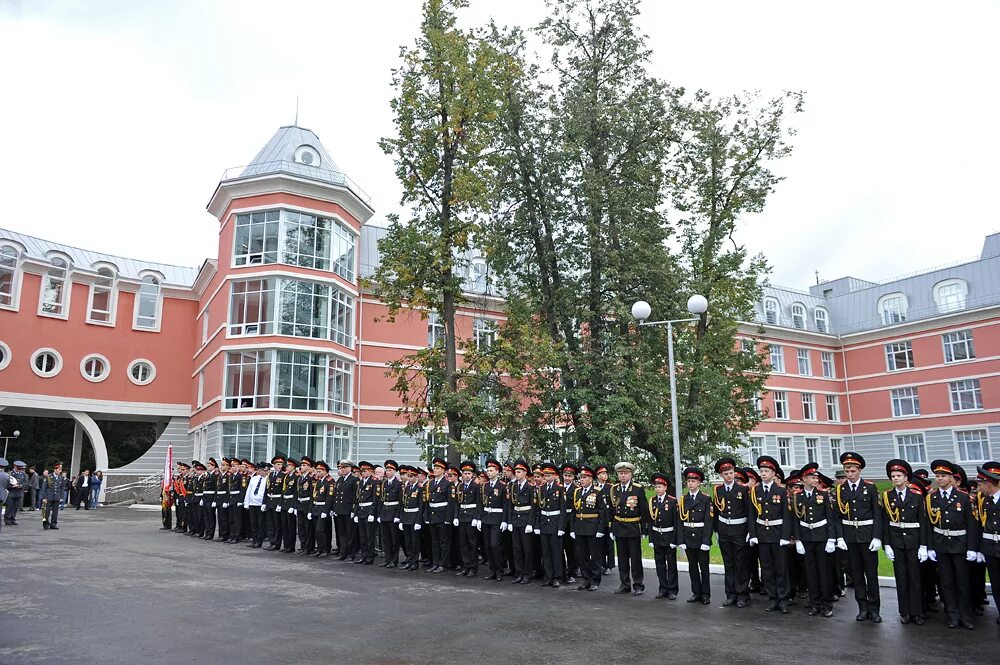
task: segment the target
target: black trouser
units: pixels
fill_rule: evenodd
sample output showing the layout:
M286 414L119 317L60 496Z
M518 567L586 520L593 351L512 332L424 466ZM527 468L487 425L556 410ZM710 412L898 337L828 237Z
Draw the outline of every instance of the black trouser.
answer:
M230 503L229 512L229 537L233 540L240 540L244 537L243 514L243 509L242 504ZM236 501L239 497L232 499Z
M580 574L577 553L577 548L572 538L566 536L563 539L563 553L565 556L565 566L563 572L563 577L567 582L569 577Z
M1000 557L988 555L986 557L986 565L991 583L992 589L992 594L994 601L994 607L1000 610Z
M850 565L851 575L854 582L854 593L860 611L878 613L880 609L880 598L878 576L878 551L870 552L868 543L849 543L847 552Z
M389 563L398 564L399 553L402 537L402 533L399 529L399 525L391 520L381 523L381 531L385 562Z
M296 516L290 512L289 508L283 508L281 515L282 534L281 538L284 550L289 551L294 551L296 542L296 529L297 525Z
M224 507L221 498L217 505L217 519L218 523L219 539L223 541L229 540L230 536L230 524L229 511L230 507L228 505ZM228 496L225 500L228 501Z
M631 586L634 590L643 589L644 572L642 564L641 543L641 537L618 537L616 541L618 553L618 563L621 586Z
M654 559L659 586L657 591L661 594L677 594L679 590L678 572L676 550L667 545L661 546L654 546Z
M500 538L502 555L505 568L511 571L515 571L513 545L513 536L512 532L501 532Z
M43 504L43 523L47 523L49 527L57 525L59 509L60 509L60 502L57 500L49 500Z
M282 543L282 513L277 512L274 506L268 506L265 515L265 535L270 545L276 548L280 548Z
M562 537L555 534L547 534L543 533L540 535L541 543L542 565L544 572L544 577L546 584L562 577L563 571L563 552Z
M689 576L693 595L708 600L711 595L711 590L709 578L710 571L709 564L709 552L701 549L698 545L693 546L689 545L686 548L686 554L689 567Z
M504 566L504 559L503 555L501 534L499 525L483 524L484 547L489 567L491 573L495 574L502 571Z
M928 559L920 564L921 585L922 597L922 607L925 614L936 601L940 585L937 563Z
M603 567L607 569L611 569L615 567L615 542L609 537L611 532L611 527L609 524L604 530L606 537L602 539L603 541L603 557L602 559Z
M206 500L202 510L204 522L204 537L207 539L214 539L216 524L216 508L212 506L212 501Z
M163 528L168 529L172 529L173 514L172 507L168 504L166 505L161 505L161 519Z
M477 546L478 542L478 530L469 523L460 522L459 531L459 545L462 565L464 570L471 571L476 571L478 566Z
M418 565L420 557L420 531L416 530L414 525L404 525L403 532L403 537L404 549L406 553L406 566L414 566Z
M15 496L11 492L6 499L5 504L4 522L9 524L15 521L17 513L23 501L23 497L19 496Z
M26 497L27 501L26 510L35 510L38 489L29 487L27 491Z
M175 503L176 523L175 530L179 532L186 532L188 528L188 520L187 516L188 512L187 500L182 500Z
M300 508L297 516L297 533L299 540L299 549L308 552L313 552L315 549L315 524L309 517L308 509L304 508Z
M911 549L893 548L894 556L893 566L899 612L900 616L921 616L923 612L920 567L917 549Z
M248 527L248 535L254 545L262 546L265 538L269 536L268 529L266 525L270 518L269 511L263 511L260 506L250 506L248 509L247 521Z
M336 545L340 557L345 559L353 555L356 545L356 526L349 514L334 514L334 524L336 535Z
M605 561L604 556L605 551L604 540L611 540L607 537L599 539L595 536L577 535L575 539L576 557L580 572L586 583L593 587L598 587L601 583Z
M829 563L830 556L825 552L826 541L803 542L805 550L805 566L810 606L819 610L832 608L832 598L831 569Z
M724 586L727 599L749 601L749 549L745 535L734 537L719 537L719 545L724 564Z
M188 530L190 534L200 535L204 532L203 507L199 505L203 499L195 495L189 508L189 528Z
M373 561L375 556L375 522L368 522L368 516L364 515L359 515L357 524L359 544L358 556L364 561Z
M755 547L748 548L749 571L750 575L749 582L749 590L758 590L761 588L760 565L760 556L759 549Z
M971 624L972 620L972 614L969 583L968 565L964 552L954 554L937 552L937 560L941 594L949 621L955 622L959 620Z
M332 547L332 521L328 514L325 518L315 514L312 521L315 526L315 547L320 552L330 554Z
M451 524L438 523L440 524L430 524L431 538L431 560L434 566L446 568L450 567L451 544Z
M513 563L515 577L530 577L532 573L534 539L533 535L524 533L524 527L514 526L512 536Z
M761 577L762 585L772 603L785 602L790 594L790 585L788 563L788 548L777 543L759 543L758 547L761 564Z
M972 607L976 610L981 611L986 601L986 568L985 563L969 562L968 565L970 581L970 602Z

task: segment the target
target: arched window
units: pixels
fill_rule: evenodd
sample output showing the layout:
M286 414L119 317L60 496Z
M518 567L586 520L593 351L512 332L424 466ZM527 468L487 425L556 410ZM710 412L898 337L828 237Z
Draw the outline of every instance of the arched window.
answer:
M966 307L966 301L968 293L968 283L963 279L950 279L938 283L934 287L933 291L934 299L940 313L944 313L962 310Z
M806 307L800 303L794 303L791 308L792 322L794 328L799 329L806 329Z
M16 308L17 304L16 300L17 288L17 276L19 252L16 248L9 245L0 246L0 307L9 308Z
M822 307L817 307L814 312L814 319L817 331L821 333L829 333L829 315L827 310Z
M67 302L70 290L68 285L69 265L67 261L58 256L51 259L51 266L44 279L42 288L39 313L56 317L65 318L68 314Z
M146 275L142 279L136 302L134 328L149 330L159 330L161 303L162 305L160 282L154 275Z
M878 300L878 308L884 325L892 325L906 321L908 305L906 296L902 293L897 292L884 295Z
M763 300L765 319L765 323L772 325L780 325L780 320L779 305L777 299L769 297Z
M488 268L485 260L481 259L474 259L470 266L470 291L477 293L486 293L487 289L487 276Z
M98 275L91 287L88 308L87 322L114 325L114 313L116 301L115 292L115 284L116 276L113 270L107 267L100 267L98 271Z

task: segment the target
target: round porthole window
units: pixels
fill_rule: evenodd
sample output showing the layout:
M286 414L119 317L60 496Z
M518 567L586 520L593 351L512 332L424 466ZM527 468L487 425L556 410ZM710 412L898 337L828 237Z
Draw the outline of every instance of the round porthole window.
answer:
M144 359L138 359L129 364L127 371L129 380L136 385L146 385L152 382L156 374L155 366L149 361Z
M317 150L309 145L301 145L296 150L294 156L296 162L310 166L319 167L321 164L321 159Z
M31 367L35 374L44 378L49 378L58 374L62 368L62 357L56 350L49 348L43 348L38 350L31 356Z
M99 354L91 354L84 357L81 362L80 367L82 375L89 381L97 383L106 379L110 373L110 364L106 357Z
M5 369L10 363L12 358L12 354L10 349L8 345L1 341L0 342L0 370Z

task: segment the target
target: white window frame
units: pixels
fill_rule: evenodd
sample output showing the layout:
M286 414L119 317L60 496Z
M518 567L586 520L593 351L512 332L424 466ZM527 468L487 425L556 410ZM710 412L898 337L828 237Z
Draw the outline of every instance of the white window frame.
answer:
M943 314L961 311L966 309L968 292L968 284L966 280L959 278L952 278L936 283L933 288L933 297L939 313ZM946 289L951 289L953 287L957 293L957 302L945 302L945 297L942 292Z
M777 420L789 420L790 418L788 400L786 391L772 391L772 399L774 406L774 413L773 418ZM779 416L779 404L782 406L780 410L784 413Z
M810 421L816 421L817 419L815 396L813 393L801 393L801 400L803 416L803 420Z
M33 372L38 376L42 378L51 378L57 375L61 372L63 365L63 359L61 355L56 349L49 347L44 347L38 349L33 352L30 358L30 366ZM52 355L55 361L53 369L48 372L41 371L36 365L36 359L41 355L46 353Z
M814 311L814 322L817 332L825 334L830 334L829 313L825 307L817 307Z
M972 329L963 329L965 330L952 331L942 335L942 339L943 357L945 364L951 364L967 362L976 359L973 334ZM966 358L955 358L955 349L960 347L965 347L966 353ZM952 341L949 337L963 335L964 339Z
M831 467L839 465L840 456L843 451L843 437L830 437L828 440L831 459Z
M227 351L223 359L224 375L222 390L222 410L227 411L242 411L260 409L269 409L274 406L275 378L276 367L274 361L275 351L268 349L246 349ZM253 367L253 393L242 393L242 387L244 376L244 368ZM231 390L230 374L233 367L239 367L238 381L240 385ZM266 368L267 374L266 386L261 385L261 373ZM252 362L247 359L252 355ZM249 399L249 404L245 404ZM235 401L235 405L230 404Z
M163 295L163 276L155 273L148 272L140 274L141 285L135 294L133 313L132 329L136 331L149 332L160 332L162 321ZM143 294L143 287L148 284L155 284L156 288L155 301L154 325L151 326L139 324L140 313L144 295L148 297L149 293ZM148 279L153 281L145 281Z
M201 318L201 344L203 345L208 342L209 324L209 313L207 308Z
M751 465L756 465L756 459L764 455L765 447L765 437L761 436L750 436L748 440L748 453L750 457L749 461Z
M805 444L804 448L806 457L806 463L816 462L822 466L821 454L819 437L805 437L804 440Z
M327 371L327 411L340 415L349 416L353 415L353 399L354 363L337 357L330 356ZM342 389L338 394L338 387ZM338 386L338 377L341 381Z
M796 348L797 369L799 374L803 376L812 376L812 370L810 349Z
M789 436L780 436L776 438L776 451L779 465L783 467L787 466L794 467L796 466L795 459L795 451L793 438ZM787 458L787 462L782 460L782 448L783 442L787 442L787 450L788 454Z
M126 369L126 373L129 381L138 386L146 386L153 382L156 377L156 365L146 358L137 358L130 362ZM144 380L136 379L133 375L133 369L142 362L149 367L149 376Z
M984 427L982 428L977 428L954 430L952 431L955 450L955 459L962 463L981 463L991 459L991 449L988 429ZM960 435L968 434L979 433L983 435L982 441L984 456L977 458L967 457L964 453L963 446L970 442L964 441L960 441Z
M889 390L892 413L892 418L910 418L920 416L919 389L915 386L906 386ZM909 402L912 413L904 413L902 408L903 404ZM905 390L908 394L904 395Z
M778 300L773 297L765 297L763 301L764 323L770 325L781 325L780 305ZM774 306L769 309L773 309L774 315L774 321L772 322L768 320L769 305Z
M476 318L473 323L473 334L477 350L481 352L488 351L496 341L497 331L495 320L484 318ZM486 340L485 345L482 340Z
M59 254L48 256L52 264L46 271L41 280L39 292L38 316L67 320L69 316L72 287L72 263L67 256ZM61 283L60 298L58 302L49 302L46 297L49 283ZM58 311L46 311L45 307L56 307ZM57 271L62 271L64 275L53 274ZM64 265L56 265L57 261Z
M486 260L480 257L471 260L468 267L468 277L465 285L467 291L471 293L484 294L488 292L488 266Z
M912 344L911 340L903 340L885 344L884 348L887 372L894 372L914 369L916 367ZM905 366L899 364L898 361L901 356L906 362Z
M836 378L836 367L834 357L835 359L834 353L829 351L821 351L821 362L824 378Z
M354 348L354 328L356 301L354 297L338 288L333 288L330 293L330 297L328 334L331 341L347 348ZM342 313L346 313L343 330L339 324Z
M434 311L428 314L427 321L427 348L433 347L440 341L443 343L446 332L444 324L440 319L438 312Z
M204 403L204 382L205 378L204 369L198 372L197 394L197 398L196 403L197 408L201 408Z
M229 292L227 337L249 337L274 334L277 330L279 288L274 278L264 277L260 278L231 280ZM255 293L257 298L255 310L249 307ZM207 310L204 316L206 321L203 325L204 333L207 337ZM248 290L251 285L257 286L254 290ZM235 322L242 317L243 323ZM249 320L255 315L256 320ZM265 297L268 302L265 308Z
M271 442L270 437L271 425L270 421L261 421L251 420L247 421L227 421L222 424L220 435L221 454L241 458L260 459L264 457L269 457L273 454L270 448ZM254 450L262 441L264 450Z
M769 344L769 359L772 369L772 373L785 373L784 352L784 347L776 344ZM777 365L774 362L775 358L779 359Z
M81 359L80 366L81 375L88 381L95 383L99 383L105 380L110 376L111 370L111 365L109 361L104 355L93 353L85 356ZM104 369L103 373L97 376L91 376L87 370L87 365L93 360L99 361L103 363Z
M9 345L0 340L0 371L4 370L11 363L13 355Z
M825 398L826 405L827 419L830 422L840 422L839 395L826 395Z
M894 435L894 443L897 457L906 461L912 464L924 464L928 463L927 448L926 438L922 432L912 432ZM910 459L904 452L904 448L910 448L917 447L921 452L922 459Z
M877 302L878 313L883 325L889 326L907 321L908 305L908 300L906 295L901 292L893 292L884 295L879 298ZM893 308L887 312L886 306L889 302L898 298L901 303L901 308ZM886 317L888 312L892 316Z
M791 319L793 328L801 330L806 330L808 317L806 308L804 304L798 302L791 304Z
M106 265L95 266L98 273L89 290L86 322L90 324L114 327L116 323L117 297L117 288L118 272L113 267ZM108 290L108 321L102 321L94 318L94 302L98 289ZM99 285L98 281L109 279L102 271L110 272L110 286Z
M756 353L756 344L754 339L748 338L740 338L740 347L741 353L744 353L748 355Z
M11 257L8 250L13 250L13 266L4 267L4 271L9 270L11 271L10 291L8 295L10 301L7 305L0 301L0 309L14 311L18 311L19 305L21 286L21 277L22 273L21 266L22 252L19 247L10 243L0 243L0 255L6 251L6 254L8 263Z
M960 413L982 411L983 407L981 384L979 379L963 379L949 382L948 386L949 390L949 399L952 413ZM974 406L970 408L961 408L963 396L967 396L971 395ZM955 408L957 403L959 408Z

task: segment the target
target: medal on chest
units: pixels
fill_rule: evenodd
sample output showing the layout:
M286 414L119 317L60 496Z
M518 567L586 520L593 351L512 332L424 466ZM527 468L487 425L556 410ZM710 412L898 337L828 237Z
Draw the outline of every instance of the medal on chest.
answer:
M638 498L634 495L630 495L626 500L626 507L631 510L636 508L638 504Z

